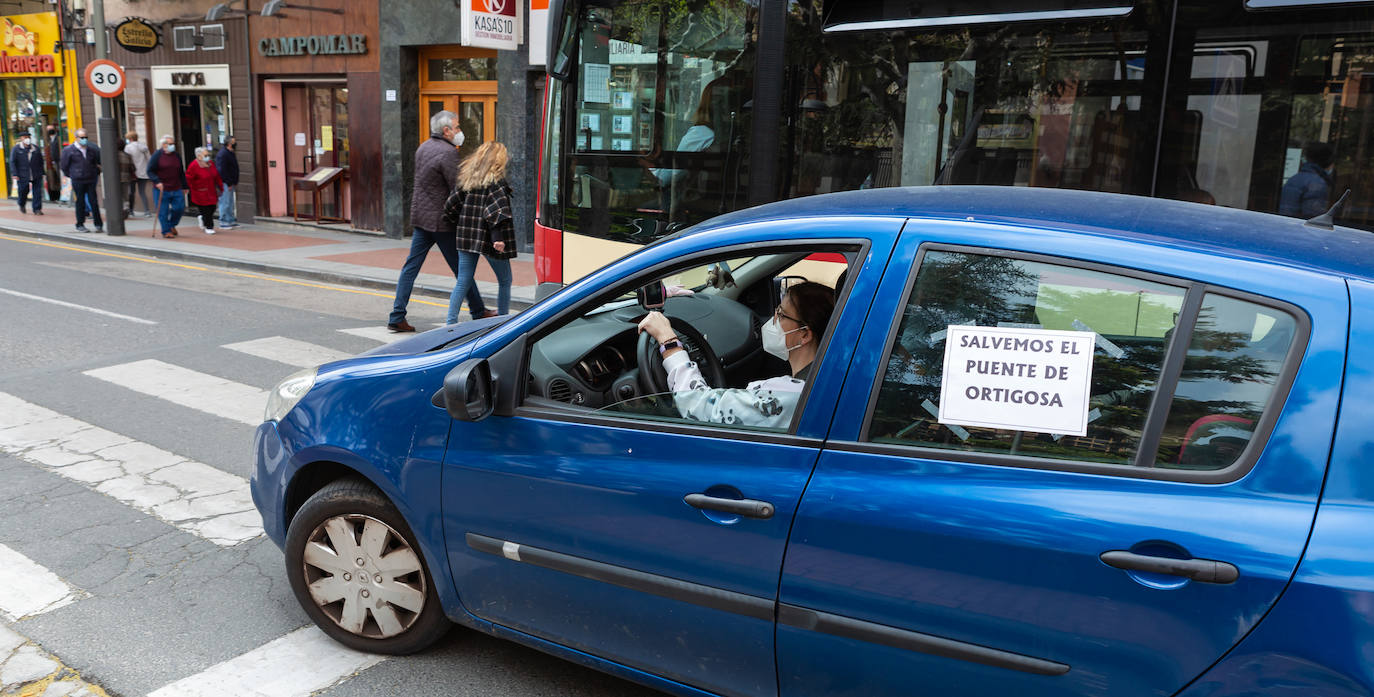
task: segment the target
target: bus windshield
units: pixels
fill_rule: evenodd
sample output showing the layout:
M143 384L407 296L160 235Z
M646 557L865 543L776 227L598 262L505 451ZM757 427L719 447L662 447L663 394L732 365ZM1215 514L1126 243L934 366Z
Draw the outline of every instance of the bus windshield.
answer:
M611 240L642 244L733 207L725 190L739 184L729 170L739 163L753 76L749 19L751 4L742 1L667 3L660 0L594 1L581 4L576 79L563 88L574 102L564 149L569 164L564 225Z

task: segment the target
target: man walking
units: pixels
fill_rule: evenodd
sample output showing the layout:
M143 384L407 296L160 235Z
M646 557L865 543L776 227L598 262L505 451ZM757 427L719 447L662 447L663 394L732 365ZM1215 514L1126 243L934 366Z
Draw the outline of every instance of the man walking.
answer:
M412 244L398 280L394 304L387 326L392 332L415 332L415 328L406 321L406 310L414 282L431 247L437 245L456 277L459 262L454 226L444 221L442 214L445 201L454 188L460 156L458 150L464 139L456 114L446 110L436 113L430 120L431 136L416 151L413 195L410 215L413 228ZM473 318L495 316L495 311L487 311L475 283L470 285L466 297Z
M42 149L33 144L29 133L25 132L20 135L20 141L11 152L9 162L10 172L17 180L20 213L26 213L27 200L31 191L33 195L33 211L35 215L42 215L43 183L45 176L44 160Z
M163 238L173 238L177 236L176 225L180 222L185 206L185 190L187 186L184 169L180 160L175 153L175 142L172 135L164 135L160 141L160 147L150 157L146 171L156 190L159 229Z
M235 192L240 173L235 151L236 147L236 137L230 135L215 157L215 164L225 188L218 199L218 211L219 227L223 229L238 227L235 214Z
M88 209L97 233L104 231L97 193L97 186L101 172L99 147L90 143L85 128L76 130L76 142L63 149L61 159L61 172L72 181L72 193L75 205L76 221L75 231L82 232L88 231L84 224Z
M47 136L45 145L46 185L49 202L59 202L61 195L61 177L59 169L62 146L58 134L56 125L48 125L46 129Z

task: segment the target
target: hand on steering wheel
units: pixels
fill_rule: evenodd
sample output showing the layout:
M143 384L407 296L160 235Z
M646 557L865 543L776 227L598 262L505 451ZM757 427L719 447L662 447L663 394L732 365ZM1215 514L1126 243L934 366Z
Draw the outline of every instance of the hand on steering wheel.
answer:
M696 353L693 357L707 383L714 387L724 387L726 381L722 362L701 333L686 321L676 317L668 317L657 311L651 311L639 324L640 333L638 350L639 380L641 388L646 394L658 394L670 392L667 377L658 348L662 342L678 337Z

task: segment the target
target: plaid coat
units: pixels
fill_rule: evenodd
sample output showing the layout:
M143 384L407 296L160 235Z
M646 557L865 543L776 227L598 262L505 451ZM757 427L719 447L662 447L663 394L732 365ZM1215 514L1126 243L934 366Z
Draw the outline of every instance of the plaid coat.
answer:
M456 245L459 250L486 255L495 258L511 259L517 255L510 198L512 192L509 185L504 179L483 188L466 190L456 230ZM497 253L492 246L495 241L505 241L505 251Z

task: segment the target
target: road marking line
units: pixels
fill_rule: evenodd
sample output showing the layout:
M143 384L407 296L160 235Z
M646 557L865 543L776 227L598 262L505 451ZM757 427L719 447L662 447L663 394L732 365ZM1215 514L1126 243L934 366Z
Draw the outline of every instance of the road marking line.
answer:
M407 334L392 332L385 327L374 327L367 327L344 329L339 329L338 332L369 339L383 343L391 343L407 337Z
M32 560L7 546L0 544L0 614L13 621L50 611L67 605L86 594L68 584L55 574Z
M306 697L337 684L382 661L386 657L358 652L338 644L313 625L292 632L246 653L213 666L202 672L174 682L151 693L147 697L220 697L224 695L242 695L254 697Z
M253 340L224 345L225 348L265 359L300 367L314 367L325 363L350 358L352 354L294 339L278 336L274 336Z
M146 325L156 325L158 322L73 303L39 296L8 289L0 288L0 292L13 296L79 310Z
M135 256L89 249L69 245L19 238L0 233L0 240L43 246L82 253L192 270L266 281L346 293L359 294L392 299L394 294L375 291L356 289L278 278L265 275L239 272L165 261ZM447 308L449 303L412 298L410 303Z
M249 485L245 479L28 402L0 392L0 451L81 483L178 528L223 546L232 546L262 534L261 517L252 503Z
M153 359L88 370L84 374L186 407L237 421L255 427L262 423L269 391L245 385Z

